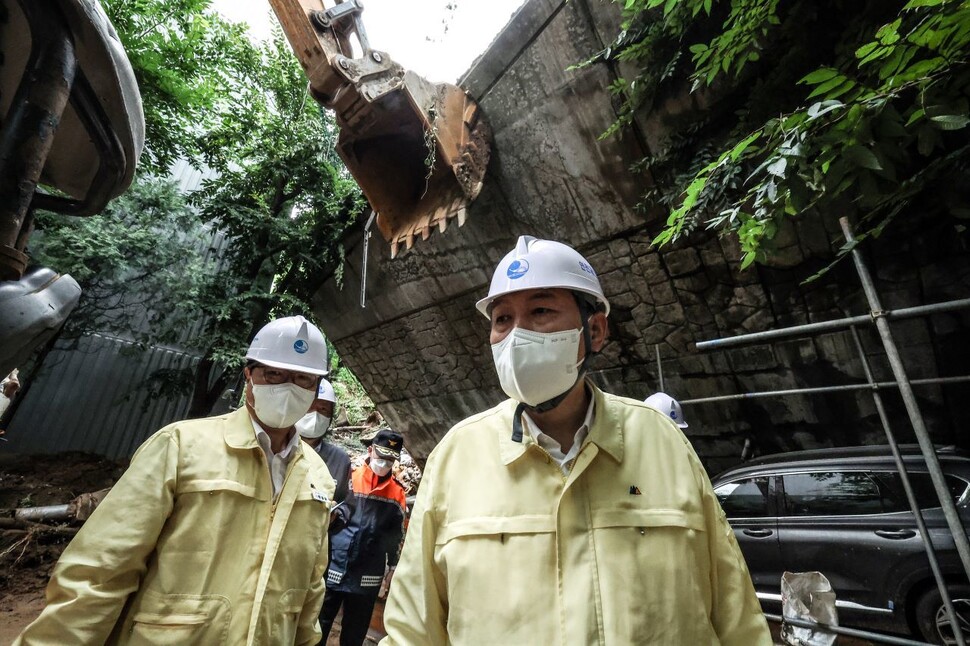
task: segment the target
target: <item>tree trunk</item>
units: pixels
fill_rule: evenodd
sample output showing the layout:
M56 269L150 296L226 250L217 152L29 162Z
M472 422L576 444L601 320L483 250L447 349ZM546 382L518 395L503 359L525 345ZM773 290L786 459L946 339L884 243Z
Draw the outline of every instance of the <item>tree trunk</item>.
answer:
M187 415L189 419L208 416L234 377L234 372L223 368L216 380L212 380L213 372L218 369L213 359L211 347L200 360L195 373L192 398ZM268 322L269 313L268 309L264 309L252 322L247 339L252 339L260 328Z
M210 348L200 360L196 368L191 401L187 414L187 418L192 419L208 416L221 390L213 397L214 388L208 388L215 365ZM221 375L216 384L224 380Z

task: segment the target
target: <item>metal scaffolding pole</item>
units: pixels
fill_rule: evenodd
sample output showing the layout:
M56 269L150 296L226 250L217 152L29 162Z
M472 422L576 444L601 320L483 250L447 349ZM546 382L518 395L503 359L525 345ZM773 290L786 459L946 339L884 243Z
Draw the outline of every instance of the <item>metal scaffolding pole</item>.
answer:
M964 636L937 559L931 536L926 527L922 512L911 485L907 468L901 454L893 432L878 388L873 387L872 396L900 477L909 506L914 515L918 530L923 539L923 544L929 564L951 625L957 646L965 646ZM853 326L850 330L867 380L872 386L876 384L857 327Z
M840 223L847 243L852 245L852 255L855 266L869 304L871 314L874 319L893 373L899 385L900 392L924 458L965 572L970 578L970 543L947 485L931 439L925 425L919 406L909 380L876 289L860 251L856 247L852 229L847 218L842 216Z
M777 623L786 623L798 627L839 635L861 638L872 642L900 646L932 646L925 642L915 641L910 639L839 626L833 626L823 623L769 613L765 613L765 617L769 621Z
M799 336L808 336L813 334L843 330L855 325L872 324L877 318L897 320L970 308L970 298L908 308L875 312L871 314L814 323L793 326L775 330L771 330L700 342L696 342L696 348L701 351L724 348Z
M878 391L882 389L899 387L898 382L892 381L878 382L838 385L834 386L809 387L769 391L760 391L745 393L678 400L683 405L771 397L866 390ZM911 386L942 385L970 382L970 375L950 377L917 379L910 381Z

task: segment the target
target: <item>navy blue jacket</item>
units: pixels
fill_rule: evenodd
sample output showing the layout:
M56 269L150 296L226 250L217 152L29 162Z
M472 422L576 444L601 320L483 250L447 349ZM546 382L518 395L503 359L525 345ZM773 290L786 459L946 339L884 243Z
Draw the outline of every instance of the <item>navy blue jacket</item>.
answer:
M404 530L405 508L405 489L394 477L379 478L366 463L353 471L351 492L347 500L349 518L345 526L331 536L331 558L326 581L328 590L357 594L377 594L383 578L386 565L396 566Z
M347 452L341 448L322 439L314 449L324 461L336 485L334 500L338 503L343 502L347 499L350 489L351 467L351 460Z

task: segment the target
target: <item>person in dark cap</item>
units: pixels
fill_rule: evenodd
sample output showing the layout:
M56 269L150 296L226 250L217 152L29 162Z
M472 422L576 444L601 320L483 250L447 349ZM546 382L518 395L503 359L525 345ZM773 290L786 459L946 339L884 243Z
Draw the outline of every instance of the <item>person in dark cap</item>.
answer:
M391 474L403 446L403 437L397 432L382 428L371 437L362 440L368 450L366 462L352 472L351 492L345 504L350 508L340 515L348 518L346 525L331 537L331 559L326 576L327 589L320 616L323 639L320 644L325 644L334 620L339 610L343 608L340 637L340 646L359 646L364 642L375 604L379 596L385 596L397 563L403 535L406 504L405 489Z

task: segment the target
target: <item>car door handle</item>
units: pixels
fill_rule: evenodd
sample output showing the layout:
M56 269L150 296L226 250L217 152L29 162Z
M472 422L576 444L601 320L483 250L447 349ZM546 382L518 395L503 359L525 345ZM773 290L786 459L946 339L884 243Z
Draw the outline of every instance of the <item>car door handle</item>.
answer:
M912 538L916 536L916 532L914 530L906 529L902 529L898 530L875 530L874 533L878 536L889 539L893 539L895 540Z
M742 530L745 535L758 538L771 536L773 533L773 531L769 529L745 529Z

